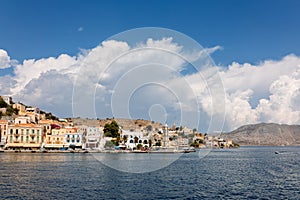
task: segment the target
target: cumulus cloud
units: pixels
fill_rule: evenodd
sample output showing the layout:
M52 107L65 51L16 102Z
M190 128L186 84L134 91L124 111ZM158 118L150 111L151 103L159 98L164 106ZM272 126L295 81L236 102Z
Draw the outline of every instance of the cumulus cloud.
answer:
M223 81L226 92L226 125L229 130L234 129L242 125L247 124L263 122L283 123L290 124L296 124L300 123L299 103L300 99L299 91L300 87L299 83L300 79L299 73L300 69L300 58L294 55L289 55L278 61L267 61L263 62L258 65L252 65L247 63L243 64L234 63L220 73Z
M228 66L220 66L216 68L210 68L211 62L202 58L222 48L218 46L197 51L187 51L179 44L174 42L173 38L164 38L156 40L150 38L143 42L131 47L127 42L113 40L105 41L95 48L81 51L78 56L70 56L65 54L55 57L25 60L19 64L11 60L6 51L0 50L0 69L14 66L14 75L0 76L0 94L11 94L15 100L31 105L35 105L63 117L71 116L94 117L124 117L147 118L151 117L149 113L153 105L163 108L168 113L169 123L175 122L187 125L189 120L194 123L200 118L200 130L207 130L209 126L218 126L209 122L213 117L222 122L224 116L224 130L228 131L245 124L264 122L270 122L294 124L300 123L300 57L292 54L286 56L280 60L268 60L255 65L247 63L240 64L235 62ZM202 64L208 67L199 68L192 66L189 62L193 64ZM194 73L185 73L190 70Z
M11 65L16 63L16 61L10 59L10 58L5 50L1 49L0 50L0 69L2 69L9 68Z

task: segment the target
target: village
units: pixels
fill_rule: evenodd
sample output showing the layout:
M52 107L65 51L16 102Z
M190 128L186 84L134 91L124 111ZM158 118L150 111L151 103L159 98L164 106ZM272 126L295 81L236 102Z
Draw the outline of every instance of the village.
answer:
M200 133L195 129L173 125L169 127L167 124L163 125L156 122L144 120L133 120L129 121L135 126L128 126L128 120L117 119L95 120L82 120L74 118L60 119L54 116L50 113L46 113L37 107L27 106L21 103L14 103L10 96L0 96L0 151L17 152L113 152L157 152L161 151L170 152L188 152L195 151L194 148L228 148L237 146L230 140L227 141L216 136Z

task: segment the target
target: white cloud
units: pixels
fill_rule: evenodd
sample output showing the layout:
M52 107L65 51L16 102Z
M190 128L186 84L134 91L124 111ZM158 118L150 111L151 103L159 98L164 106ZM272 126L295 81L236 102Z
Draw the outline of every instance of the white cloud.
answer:
M16 82L16 83L15 87L10 90L12 90L12 94L16 94L20 92L31 80L39 78L42 74L48 71L52 70L56 70L63 74L68 73L76 73L76 70L75 65L77 61L75 57L71 57L65 54L63 54L56 58L53 57L45 58L37 60L32 59L28 60L24 60L22 64L18 64L15 68L14 71L15 75L13 78Z
M5 50L1 49L0 50L0 69L3 69L8 68L14 63L16 62L14 61L12 61Z
M223 80L227 96L226 101L226 108L227 112L226 117L226 126L231 130L245 124L264 122L268 122L294 124L300 123L300 108L298 102L300 101L300 97L299 93L300 87L299 83L300 79L299 73L300 69L300 58L294 55L289 55L278 61L265 61L256 66L246 63L241 65L236 63L234 63L228 67L228 70L221 71L221 76Z
M35 60L25 60L21 63L13 65L14 69L14 75L0 77L0 94L12 94L14 99L30 105L35 105L61 116L72 116L72 107L75 115L94 117L96 107L97 115L105 118L113 115L111 107L113 103L120 110L119 114L123 114L130 108L129 114L134 117L147 118L152 105L162 106L168 113L168 117L177 122L183 120L177 115L184 115L187 119L192 121L196 119L195 112L201 111L201 131L206 129L212 116L217 116L220 121L226 105L225 130L231 130L245 124L262 122L272 122L293 124L300 122L300 57L293 55L289 55L277 61L271 60L262 62L257 65L233 63L229 66L219 67L219 75L214 68L205 68L200 71L184 75L179 72L187 68L187 61L177 55L182 55L190 61L196 61L205 54L210 54L222 48L218 46L196 52L186 50L170 38L164 38L160 40L154 40L149 38L145 43L141 43L134 47L125 42L112 40L103 42L98 46L92 49L83 51L77 56L61 55L56 58L52 57ZM0 50L0 65L1 69L12 66L12 61L5 50ZM224 85L223 89L220 76ZM112 102L112 97L116 97ZM184 114L180 113L184 110Z

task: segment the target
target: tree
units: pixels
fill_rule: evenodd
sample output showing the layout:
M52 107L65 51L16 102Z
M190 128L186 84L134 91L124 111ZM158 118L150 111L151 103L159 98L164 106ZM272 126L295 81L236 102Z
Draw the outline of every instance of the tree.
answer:
M134 138L134 143L138 143L138 137L136 135Z
M115 146L114 145L113 142L109 141L106 141L105 146L103 147L107 148L111 148Z
M147 125L149 126L146 126L146 130L149 132L153 131L152 130L152 126L151 125Z
M126 135L124 135L123 138L124 143L126 143L128 139L128 136Z
M112 137L116 138L120 137L119 132L119 127L116 121L114 120L110 123L105 124L104 128L103 130L106 137Z
M138 144L137 147L138 151L139 150L144 146L142 144Z
M155 146L161 146L161 141L160 140L156 142Z
M14 109L11 107L7 107L6 110L6 115L11 116L12 116L13 112L14 114Z
M0 108L6 108L8 106L6 102L0 97Z
M153 140L149 139L149 147L153 146L152 145L152 141Z

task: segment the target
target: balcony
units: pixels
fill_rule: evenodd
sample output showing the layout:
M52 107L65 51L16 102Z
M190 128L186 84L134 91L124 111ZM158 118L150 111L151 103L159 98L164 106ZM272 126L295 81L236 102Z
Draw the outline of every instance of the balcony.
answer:
M12 142L14 143L20 143L20 142L16 140L14 141Z

